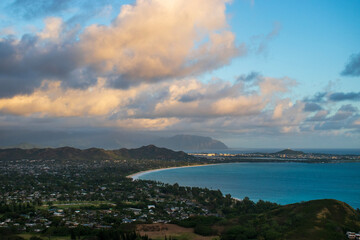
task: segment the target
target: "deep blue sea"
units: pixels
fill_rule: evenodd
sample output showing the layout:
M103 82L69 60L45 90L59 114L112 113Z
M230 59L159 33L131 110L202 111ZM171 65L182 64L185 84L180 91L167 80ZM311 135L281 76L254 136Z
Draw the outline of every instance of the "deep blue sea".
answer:
M261 199L282 204L286 204L317 199L321 199L328 198L343 201L355 208L360 208L360 162L352 163L311 164L305 163L238 163L211 165L205 166L170 169L152 172L141 175L137 178L141 179L154 180L172 184L177 183L183 186L190 186L205 187L215 190L220 189L224 195L230 193L233 197L242 199L247 196L254 201Z
M189 153L199 153L203 152L214 153L228 153L233 154L250 153L254 153L258 152L263 153L274 153L285 149L283 148L228 148L230 149L213 150L191 151L186 151ZM345 149L341 148L338 149L334 148L292 148L292 150L301 151L305 152L306 153L319 153L326 154L347 155L360 155L360 149L358 148L349 148Z

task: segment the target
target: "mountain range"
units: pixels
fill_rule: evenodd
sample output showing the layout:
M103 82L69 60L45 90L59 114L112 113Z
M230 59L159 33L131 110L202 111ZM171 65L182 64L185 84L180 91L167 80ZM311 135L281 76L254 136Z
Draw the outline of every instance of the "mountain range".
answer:
M107 149L132 148L136 148L148 145L155 145L161 147L165 147L174 150L204 150L227 149L227 146L223 143L217 140L207 137L192 135L158 136L154 134L144 133L125 132L115 131L109 131L105 129L95 129L91 131L79 130L75 132L55 131L23 131L21 130L10 132L0 129L0 148L21 148L25 149L36 148L56 148L68 146L81 149L85 149L93 147Z
M52 148L42 148L22 149L18 148L0 149L0 161L4 161L26 159L44 159L67 160L100 160L133 159L146 159L169 160L195 160L198 159L181 151L175 151L164 148L159 148L153 145L149 145L134 149L128 149L124 148L115 150L107 150L96 148L91 148L82 150L70 147Z

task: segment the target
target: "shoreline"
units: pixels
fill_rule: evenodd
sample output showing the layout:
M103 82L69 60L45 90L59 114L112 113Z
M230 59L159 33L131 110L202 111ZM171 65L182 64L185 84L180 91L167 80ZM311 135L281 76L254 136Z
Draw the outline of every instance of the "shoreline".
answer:
M173 169L184 168L194 167L207 166L223 164L225 163L219 163L215 164L213 163L211 164L202 164L190 165L175 167L170 167L155 169L153 169L142 171L128 175L125 177L134 180L132 181L139 179L139 177L148 173L155 172L156 172Z
M227 164L242 163L280 163L278 164L285 163L295 163L316 164L328 164L343 163L347 163L360 162L359 160L351 161L323 161L314 161L294 160L283 160L277 161L271 160L269 161L246 161L232 162L228 162L205 164L188 165L175 167L168 167L155 169L151 169L138 172L131 174L126 176L126 178L131 178L129 179L135 180L139 179L139 177L145 174L152 172L164 171L165 170L181 168L196 167Z

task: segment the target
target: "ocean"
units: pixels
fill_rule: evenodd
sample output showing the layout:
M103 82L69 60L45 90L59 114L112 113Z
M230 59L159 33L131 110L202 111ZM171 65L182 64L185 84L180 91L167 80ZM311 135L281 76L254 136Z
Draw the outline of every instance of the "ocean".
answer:
M258 153L256 152L265 153L273 153L278 152L282 150L284 150L284 148L228 148L230 149L213 150L191 151L186 151L189 153L199 153L203 152L212 153L228 153L233 154L252 153ZM345 149L341 148L337 149L338 148L292 148L292 150L298 151L302 151L306 153L318 153L325 154L346 155L360 155L360 149L356 148L349 148Z
M355 162L351 163L312 164L304 163L237 163L221 164L204 166L169 169L145 173L138 176L139 179L154 180L172 184L177 183L183 186L189 186L204 187L215 190L220 189L223 194L229 194L233 197L241 199L247 196L254 201L262 200L274 202L281 204L287 204L317 199L335 199L346 202L354 208L360 208L360 162Z

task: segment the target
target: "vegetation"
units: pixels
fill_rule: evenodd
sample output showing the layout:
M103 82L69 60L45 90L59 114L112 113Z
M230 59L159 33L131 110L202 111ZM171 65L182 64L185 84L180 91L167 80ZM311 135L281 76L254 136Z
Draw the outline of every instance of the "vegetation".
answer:
M243 239L305 239L345 239L345 232L353 229L360 230L360 215L356 211L346 204L340 201L339 200L318 200L282 206L270 211L259 214L252 215L246 214L233 219L232 223L226 228L221 237L222 240Z
M245 239L344 239L346 231L360 231L360 210L356 211L346 204L335 200L320 200L282 206L274 203L262 201L254 202L247 197L240 201L234 199L229 195L224 195L218 190L211 190L204 188L179 186L150 181L133 181L125 176L146 169L201 163L207 163L206 159L190 157L181 158L184 153L149 146L134 150L122 150L108 151L96 149L76 150L70 148L37 150L29 150L32 155L26 158L18 152L20 158L3 158L0 162L0 180L2 184L0 190L0 239L74 239L150 239L144 234L140 235L136 231L136 224L174 223L184 227L193 229L195 233L204 236L218 235L222 240ZM179 236L167 236L167 239L179 239Z
M159 148L153 145L149 145L135 149L126 149L124 148L116 150L107 150L96 148L91 148L83 150L69 147L53 148L46 148L40 149L36 148L30 149L22 149L18 148L6 149L0 149L0 160L7 161L11 160L32 159L40 160L41 159L54 159L58 161L74 160L78 161L101 160L114 160L135 159L139 160L146 159L154 159L166 161L168 160L185 161L195 161L200 160L181 151L176 152L165 148Z

